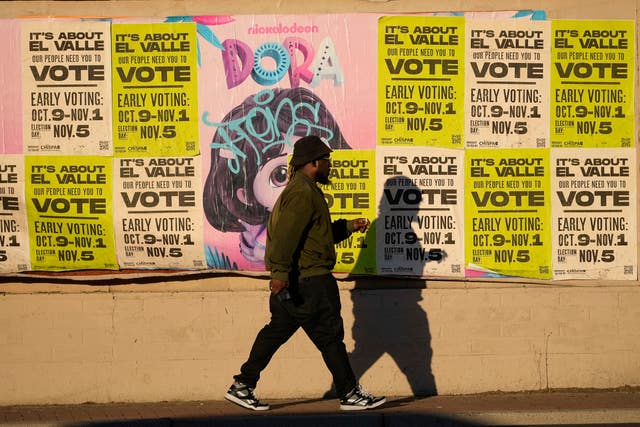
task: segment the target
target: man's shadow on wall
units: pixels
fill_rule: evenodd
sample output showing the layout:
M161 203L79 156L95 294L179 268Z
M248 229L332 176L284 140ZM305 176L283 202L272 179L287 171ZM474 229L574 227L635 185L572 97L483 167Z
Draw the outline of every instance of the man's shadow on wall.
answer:
M414 396L437 396L436 382L432 372L432 358L431 337L428 316L420 303L423 299L424 282L419 280L411 281L399 275L397 282L368 276L349 276L355 283L351 296L353 308L354 323L352 329L352 336L355 343L350 359L356 378L360 379L383 355L388 354L397 365L409 384ZM383 192L378 208L379 217L374 220L366 234L361 254L355 264L353 271L373 274L376 255L376 232L384 232L385 215L415 216L418 212L417 204L411 208L390 206L388 198ZM383 187L396 195L399 188L419 195L419 189L414 186L398 185L399 180L407 180L406 176L388 178ZM385 244L386 248L394 247L402 249L402 255L397 254L395 259L404 258L406 244L391 245ZM409 229L399 230L404 241L404 233L414 231ZM383 259L386 253L382 252L378 256ZM421 246L420 242L416 242L415 247Z

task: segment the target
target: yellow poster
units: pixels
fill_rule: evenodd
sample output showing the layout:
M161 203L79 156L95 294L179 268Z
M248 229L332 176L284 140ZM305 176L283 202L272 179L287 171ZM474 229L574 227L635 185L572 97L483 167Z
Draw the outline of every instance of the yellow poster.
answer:
M352 220L358 218L367 218L373 223L375 219L376 210L375 195L375 150L336 150L331 153L331 161L330 184L321 186L328 204L333 221L340 219ZM365 233L355 232L349 237L336 245L337 262L334 271L356 274L375 274L375 230L371 228Z
M113 229L112 188L112 159L108 157L88 156L69 156L55 157L29 156L25 158L26 188L26 201L29 229L32 270L117 269Z
M448 148L462 148L464 128L464 48L465 22L463 17L388 16L378 19L378 145L396 145L438 146Z
M465 240L467 271L467 277L499 275L551 279L551 216L549 158L549 149L498 149L492 150L467 150L465 158L466 169L465 198Z
M195 24L191 23L156 24L113 24L112 29L113 117L114 153L116 157L139 157L186 156L198 154L197 50Z
M634 112L635 26L633 21L608 21L554 20L552 24L551 79L551 146L563 148L634 147Z

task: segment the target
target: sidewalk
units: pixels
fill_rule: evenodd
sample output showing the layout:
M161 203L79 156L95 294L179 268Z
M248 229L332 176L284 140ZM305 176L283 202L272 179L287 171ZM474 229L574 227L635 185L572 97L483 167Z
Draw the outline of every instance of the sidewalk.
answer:
M66 427L83 426L217 426L329 426L333 427L386 426L400 427L405 426L542 425L580 425L593 424L606 425L619 424L640 426L640 390L627 391L550 392L485 394L458 396L440 396L425 398L388 398L388 402L378 410L351 412L339 411L336 399L280 400L270 402L272 410L263 412L252 412L225 401L135 403L0 407L0 426Z

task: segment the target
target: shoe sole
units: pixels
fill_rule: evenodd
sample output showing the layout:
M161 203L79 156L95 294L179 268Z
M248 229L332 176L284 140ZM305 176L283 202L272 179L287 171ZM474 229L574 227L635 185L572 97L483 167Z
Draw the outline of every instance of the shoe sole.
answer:
M340 410L351 411L364 410L373 409L378 407L386 403L386 397L375 403L374 404L366 406L348 405L340 405Z
M271 406L267 406L255 407L250 405L246 403L242 400L229 393L226 393L224 397L228 400L244 408L256 411L260 411L269 410Z

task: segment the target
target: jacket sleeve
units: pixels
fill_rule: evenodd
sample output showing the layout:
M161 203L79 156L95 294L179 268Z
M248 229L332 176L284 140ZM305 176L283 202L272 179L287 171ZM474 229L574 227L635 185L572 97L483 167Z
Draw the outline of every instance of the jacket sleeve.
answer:
M353 221L348 221L344 219L340 219L332 222L332 231L334 239L334 245L344 240L352 234L354 230L353 225Z
M271 277L285 281L289 281L289 274L293 268L294 264L294 256L301 242L303 236L312 218L313 212L313 204L308 194L303 191L297 191L289 194L282 200L277 220L273 225L271 231L271 244L269 261L270 265Z

